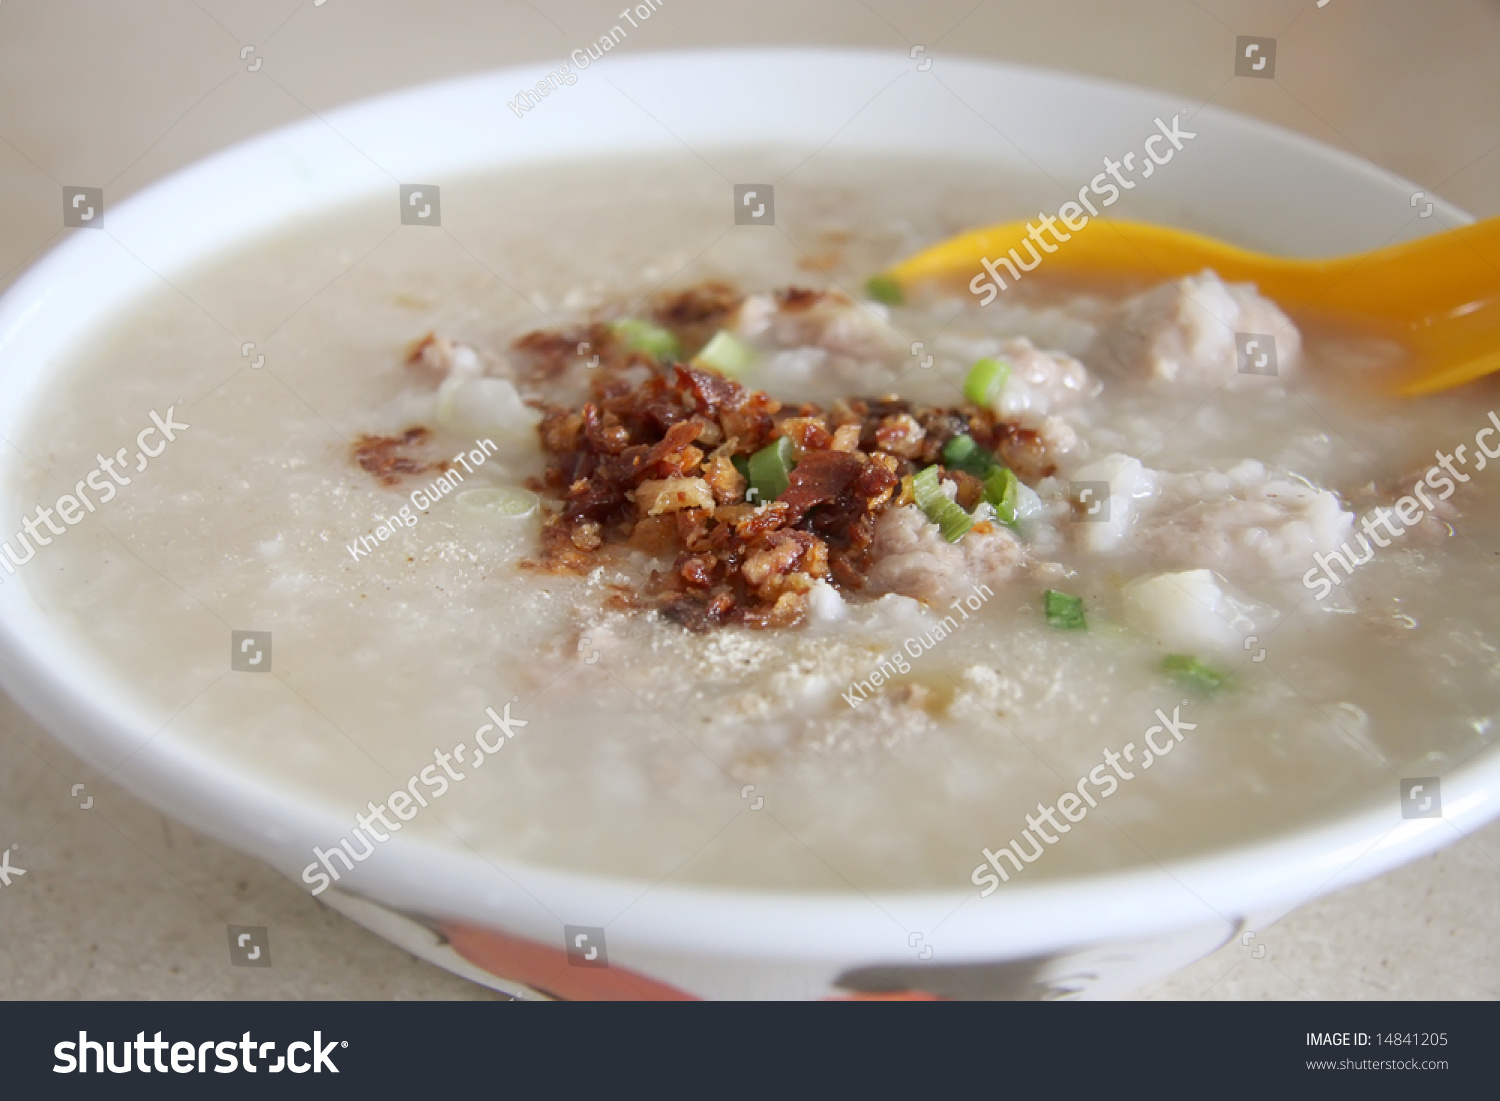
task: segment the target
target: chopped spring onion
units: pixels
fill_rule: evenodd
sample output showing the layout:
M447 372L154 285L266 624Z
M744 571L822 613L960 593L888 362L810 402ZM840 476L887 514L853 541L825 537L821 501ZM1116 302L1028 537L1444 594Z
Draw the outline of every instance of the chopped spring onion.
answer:
M963 391L967 400L979 406L988 406L1003 387L1010 374L1010 367L1005 361L991 358L985 358L977 361L970 370L964 384Z
M1019 482L1013 472L1004 466L991 454L977 444L971 436L964 434L953 437L945 445L943 451L944 464L951 468L962 470L980 479L984 485L984 500L993 507L997 519L1008 526L1015 527L1018 517Z
M1018 509L1019 483L1013 471L1003 466L998 466L983 478L984 492L984 500L994 508L997 519L1008 526L1015 527L1019 517Z
M937 525L944 539L951 543L960 540L973 526L973 518L955 501L947 496L942 490L938 467L934 465L926 468L914 476L913 489L916 503L929 520Z
M1229 683L1229 676L1189 655L1173 654L1167 656L1162 662L1160 668L1178 680L1198 688L1211 691L1225 686Z
M659 360L675 360L680 358L681 350L676 337L669 331L644 320L633 318L623 318L612 323L611 328L615 336L629 349L643 352Z
M869 279L865 285L865 291L870 298L887 305L898 306L904 304L904 293L899 283L889 275L877 274Z
M746 498L758 502L773 501L788 489L789 475L795 464L792 441L786 437L781 436L749 457L746 472L750 484Z
M719 330L691 361L695 366L711 368L731 377L746 369L754 360L754 352L726 330Z
M465 490L457 495L456 502L460 507L488 518L496 518L504 520L525 518L534 515L539 509L540 501L537 495L520 487L494 487Z
M954 469L962 469L981 478L988 473L988 468L997 465L993 457L988 456L972 437L966 434L955 436L945 444L942 452L944 465ZM990 462L982 469L975 469L975 465L983 465L987 456Z
M1087 627L1082 599L1056 590L1044 590L1043 599L1044 610L1048 624L1055 628L1069 630L1083 629Z

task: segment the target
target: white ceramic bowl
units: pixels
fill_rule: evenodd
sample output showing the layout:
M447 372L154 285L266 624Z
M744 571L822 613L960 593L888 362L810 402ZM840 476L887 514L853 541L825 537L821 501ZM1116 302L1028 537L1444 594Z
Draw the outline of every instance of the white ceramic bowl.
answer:
M1167 95L1054 72L941 57L927 71L902 53L751 50L605 57L519 119L506 104L554 66L496 72L401 92L281 129L212 157L107 210L103 232L77 230L14 285L0 304L0 430L12 437L53 365L107 316L173 273L295 218L414 181L436 181L485 167L621 151L761 145L823 146L924 156L983 155L1029 173L1038 168L1072 191L1099 171L1102 156L1137 147L1162 119L1189 107L1183 126L1199 135L1133 208L1121 203L1114 212L1169 220L1256 247L1307 255L1357 250L1468 219L1439 203L1435 219L1415 221L1409 184L1357 159L1265 125ZM323 898L411 949L503 990L533 986L572 996L806 997L900 987L961 996L1109 995L1159 976L1312 898L1438 848L1500 813L1500 753L1491 751L1442 779L1444 819L1402 820L1394 791L1371 792L1367 810L1328 818L1316 827L1148 870L1013 885L983 901L966 883L947 893L829 896L659 886L487 862L466 849L394 839ZM71 644L29 601L24 571L0 584L0 681L24 706L75 751L163 810L297 877L311 847L345 833L344 816L232 771L188 740L156 734L137 706L88 677ZM567 967L559 916L607 928L608 969ZM16 497L13 450L0 471L0 511L9 525L34 503Z

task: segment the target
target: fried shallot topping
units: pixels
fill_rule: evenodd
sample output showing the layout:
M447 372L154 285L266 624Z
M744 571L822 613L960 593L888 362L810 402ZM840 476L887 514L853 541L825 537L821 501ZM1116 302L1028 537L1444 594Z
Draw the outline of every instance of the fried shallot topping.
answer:
M861 589L871 566L877 518L912 496L907 476L942 459L942 446L957 434L968 433L982 446L1004 452L1020 443L1019 429L977 406L918 407L894 397L840 401L827 410L810 404L792 408L715 372L682 365L659 366L641 382L606 370L593 377L592 398L577 409L549 406L538 429L550 467L534 488L558 502L543 523L540 561L527 565L552 572L585 574L615 547L626 546L671 560L670 569L653 573L653 591L640 594L639 607L652 607L694 631L732 623L761 628L792 627L806 616L809 589L822 579L847 594ZM772 500L759 500L745 473L749 457L782 437L789 442L792 460L784 489ZM677 325L695 323L724 305L711 293L663 309ZM546 347L546 337L533 335L518 346Z
M433 434L427 427L415 426L407 429L398 436L360 435L351 446L352 457L361 468L387 486L398 484L403 476L447 471L452 464L447 460L422 459L420 452Z
M736 312L743 301L742 293L727 283L710 280L656 297L651 311L655 320L678 335L688 355L694 353Z

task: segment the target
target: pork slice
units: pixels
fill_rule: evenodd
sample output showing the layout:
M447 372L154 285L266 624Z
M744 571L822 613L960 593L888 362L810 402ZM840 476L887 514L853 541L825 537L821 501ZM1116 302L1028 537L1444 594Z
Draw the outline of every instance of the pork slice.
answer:
M1109 368L1126 375L1188 385L1219 384L1239 375L1241 348L1246 349L1246 373L1289 375L1299 366L1302 339L1296 326L1276 304L1259 295L1252 284L1226 284L1211 270L1164 284L1124 301L1106 320L1096 338L1092 357Z

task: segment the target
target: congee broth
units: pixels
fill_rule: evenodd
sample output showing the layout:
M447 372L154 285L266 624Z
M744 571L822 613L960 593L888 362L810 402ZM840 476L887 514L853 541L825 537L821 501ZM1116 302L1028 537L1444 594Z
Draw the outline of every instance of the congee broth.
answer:
M986 307L960 284L875 302L863 287L869 274L958 228L1024 216L1049 200L1046 184L983 165L838 154L795 151L740 156L777 185L775 227L732 225L724 177L684 154L540 166L443 183L442 227L396 226L393 197L353 204L243 247L133 303L107 330L83 334L30 419L20 500L51 502L169 407L182 430L139 467L132 447L115 492L16 568L16 577L100 669L142 701L161 732L321 804L349 823L404 789L402 830L499 859L657 881L797 889L969 889L977 863L1024 832L1064 792L1088 792L1096 806L1005 887L1084 870L1111 871L1279 833L1392 794L1398 777L1441 773L1490 744L1500 682L1495 480L1475 439L1500 402L1490 382L1414 402L1381 396L1399 351L1368 333L1289 319L1275 304L1207 273L1150 287L1068 287L1038 272ZM231 631L269 632L268 675L228 666ZM1235 333L1274 334L1276 374L1243 373ZM1421 481L1421 516L1391 512Z

